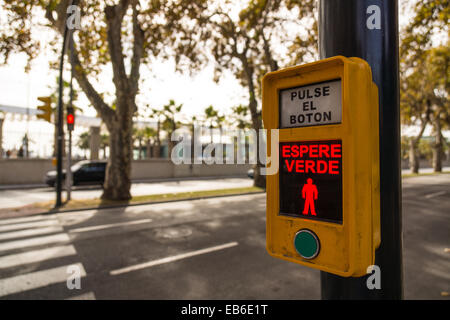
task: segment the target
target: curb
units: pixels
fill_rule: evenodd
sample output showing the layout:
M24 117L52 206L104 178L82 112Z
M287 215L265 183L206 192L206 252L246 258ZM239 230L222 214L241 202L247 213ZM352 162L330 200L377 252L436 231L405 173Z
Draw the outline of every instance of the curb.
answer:
M249 178L244 173L239 175L235 175L213 176L194 176L171 178L163 178L141 179L134 179L130 182L133 184L140 184L145 183L149 184L165 182L189 181L202 180L207 180L238 179L242 179ZM0 184L0 190L18 190L22 189L24 190L28 189L45 188L55 188L43 183L38 183L36 184ZM96 186L96 184L87 184L85 185L78 185L89 187Z

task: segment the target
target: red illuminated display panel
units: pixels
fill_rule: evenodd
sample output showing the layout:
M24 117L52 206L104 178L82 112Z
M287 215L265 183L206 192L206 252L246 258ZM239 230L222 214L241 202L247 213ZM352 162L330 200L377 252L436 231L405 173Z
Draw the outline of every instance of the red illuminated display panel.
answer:
M280 142L280 172L279 177L280 181L280 214L290 216L320 220L342 224L342 140L329 140L327 141Z

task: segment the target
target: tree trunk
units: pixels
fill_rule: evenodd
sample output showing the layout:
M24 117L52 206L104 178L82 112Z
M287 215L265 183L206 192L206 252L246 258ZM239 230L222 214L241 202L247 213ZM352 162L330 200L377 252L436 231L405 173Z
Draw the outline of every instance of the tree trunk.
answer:
M171 159L171 157L172 151L175 145L175 141L172 141L171 137L172 137L173 132L175 132L177 128L176 129L176 125L173 121L170 126L170 129L168 129L168 158Z
M262 124L261 119L257 111L257 102L254 98L254 94L250 94L251 97L249 107L251 111L252 117L252 125L256 132L257 142L256 140L257 146L256 150L257 154L257 162L254 168L254 187L266 188L266 177L261 174L261 168L264 168L264 166L259 158L260 143L260 139L259 130L262 129Z
M146 156L147 160L149 158L151 158L151 142L149 138L146 143Z
M248 86L249 94L249 109L251 114L252 126L256 132L257 142L256 140L257 146L256 150L257 154L257 163L254 167L254 186L262 188L266 188L266 177L263 175L261 175L261 168L265 166L258 160L259 156L259 150L260 146L259 139L259 130L262 129L262 122L260 114L257 109L257 105L256 94L255 86L253 81L254 75L254 69L250 66L245 54L241 54L239 57L243 65L246 78Z
M441 128L440 117L440 113L438 113L434 120L435 142L433 149L433 168L434 172L442 172L442 158L443 148L442 139Z
M411 173L416 174L419 172L419 161L417 153L417 146L415 142L415 139L411 139L410 141L409 160L409 164L411 172Z
M154 146L154 157L156 158L160 158L161 156L161 146L162 145L158 144Z
M427 114L424 120L423 118L422 121L421 128L417 137L411 139L410 143L409 158L409 162L411 173L416 174L419 172L419 157L417 151L418 145L425 129L429 119L428 111L427 110Z
M102 199L125 200L131 199L130 186L131 188L131 170L132 148L132 136L131 132L132 128L132 121L123 121L117 120L109 130L110 132L110 153L106 173Z
M138 140L139 148L138 155L138 159L141 160L142 158L142 140L140 137Z
M194 164L195 160L195 123L193 122L191 126L191 164L190 168L192 172L192 165Z
M210 144L213 144L213 126L214 125L210 124Z
M156 144L154 147L154 157L156 158L160 158L161 156L161 142L160 138L161 124L159 119L158 118L157 127Z
M264 166L259 160L256 165L254 167L254 185L255 187L266 188L266 176L261 174L261 168L264 168ZM258 145L258 153L260 147ZM259 136L258 139L259 141Z
M3 139L3 124L4 120L0 118L0 159L3 158L3 151L2 147Z

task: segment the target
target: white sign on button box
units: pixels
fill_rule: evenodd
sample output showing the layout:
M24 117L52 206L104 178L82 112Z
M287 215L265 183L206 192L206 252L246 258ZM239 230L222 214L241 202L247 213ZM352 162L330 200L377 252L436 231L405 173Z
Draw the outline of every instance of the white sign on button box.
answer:
M310 85L285 89L280 90L280 115L281 119L280 128L304 127L331 124L341 123L342 119L342 105L341 80L339 79Z

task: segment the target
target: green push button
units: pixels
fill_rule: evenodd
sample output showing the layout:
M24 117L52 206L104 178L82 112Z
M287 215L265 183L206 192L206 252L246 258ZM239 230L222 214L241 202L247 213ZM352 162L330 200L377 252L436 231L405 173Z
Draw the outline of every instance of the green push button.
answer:
M320 244L319 240L315 234L311 231L306 229L302 229L295 234L294 241L294 246L299 255L306 259L311 259L315 258L318 254L320 250Z

